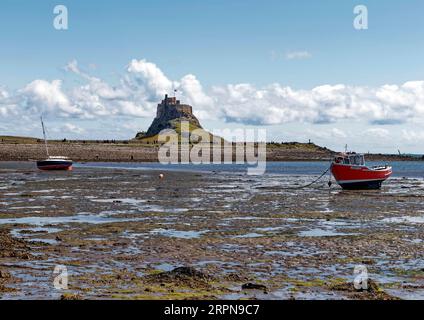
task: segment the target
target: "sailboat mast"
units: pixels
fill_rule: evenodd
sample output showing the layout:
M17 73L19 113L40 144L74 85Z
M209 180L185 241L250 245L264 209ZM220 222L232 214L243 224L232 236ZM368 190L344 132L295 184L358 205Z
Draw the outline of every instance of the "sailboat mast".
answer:
M49 154L47 142L45 129L43 121L42 116L40 117L42 126L43 134L45 145L47 156L48 158L49 156Z

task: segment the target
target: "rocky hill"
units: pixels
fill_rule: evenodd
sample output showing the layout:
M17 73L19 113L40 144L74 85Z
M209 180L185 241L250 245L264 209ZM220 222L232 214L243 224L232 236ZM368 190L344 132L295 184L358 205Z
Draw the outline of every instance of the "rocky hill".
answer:
M148 132L140 132L136 134L136 139L144 139L153 137L157 135L161 131L165 129L172 129L178 131L178 123L181 123L181 121L185 121L189 122L190 130L195 129L202 129L199 121L194 115L192 111L192 106L185 104L181 104L179 100L174 97L168 97L166 94L164 99L158 104L157 109L157 113L155 118L147 131Z

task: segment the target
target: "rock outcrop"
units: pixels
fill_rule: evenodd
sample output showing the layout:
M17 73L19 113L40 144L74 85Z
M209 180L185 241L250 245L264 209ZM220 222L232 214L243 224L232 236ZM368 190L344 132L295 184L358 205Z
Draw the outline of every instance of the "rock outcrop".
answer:
M165 99L157 106L157 113L155 118L149 128L147 132L139 132L135 138L140 138L151 137L157 135L161 131L165 129L176 129L176 123L182 121L188 121L191 126L197 128L202 128L199 121L193 114L192 110L192 106L185 104L181 104L179 100L174 97L168 97L168 95L165 95Z

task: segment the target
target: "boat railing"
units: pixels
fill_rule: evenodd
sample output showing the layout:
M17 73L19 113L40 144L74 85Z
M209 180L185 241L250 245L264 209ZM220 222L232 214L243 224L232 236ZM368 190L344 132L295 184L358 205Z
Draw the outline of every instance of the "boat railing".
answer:
M64 160L68 160L70 159L69 157L61 156L49 156L48 159L55 160L60 160L60 159Z
M376 170L384 170L388 168L389 167L386 163L386 165L382 165L372 166L371 169Z

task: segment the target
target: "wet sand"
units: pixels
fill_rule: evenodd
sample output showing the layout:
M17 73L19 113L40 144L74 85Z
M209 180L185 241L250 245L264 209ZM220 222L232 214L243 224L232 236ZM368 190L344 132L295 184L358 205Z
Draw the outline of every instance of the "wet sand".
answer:
M9 299L183 299L394 299L424 299L424 227L424 182L422 178L393 178L379 191L343 191L336 185L329 190L324 181L312 187L298 190L284 189L289 186L302 185L313 180L314 176L277 175L251 176L235 173L164 172L165 179L158 179L158 171L82 168L69 172L37 172L29 163L0 163L0 298ZM369 290L357 291L353 288L354 268L358 265L365 265L372 281ZM56 290L53 286L55 265L66 265L69 275L69 290Z

